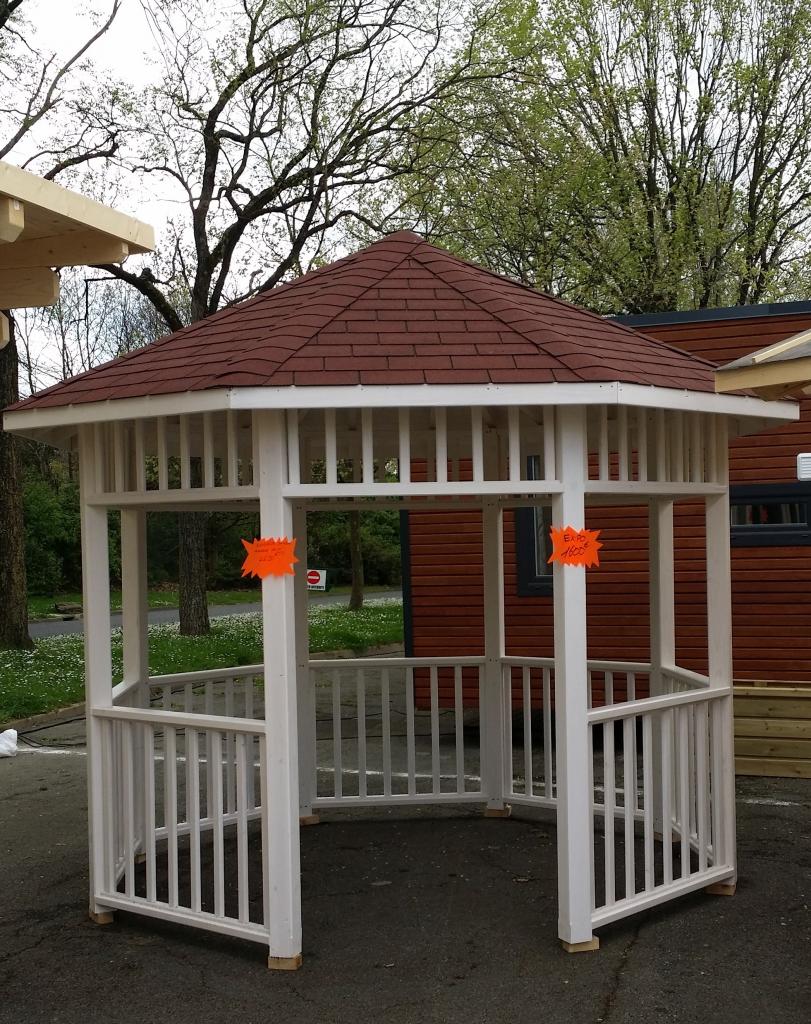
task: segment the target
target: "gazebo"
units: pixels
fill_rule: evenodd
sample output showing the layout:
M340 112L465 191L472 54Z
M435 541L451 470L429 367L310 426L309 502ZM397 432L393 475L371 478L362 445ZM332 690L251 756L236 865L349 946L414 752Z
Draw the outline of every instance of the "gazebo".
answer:
M5 413L5 428L80 453L88 730L91 916L100 923L123 909L268 944L270 968L293 969L301 964L299 829L327 808L466 803L503 817L511 806L552 808L557 821L559 937L568 951L597 949L596 928L697 889L731 894L736 881L727 448L729 439L796 416L795 405L714 392L714 367L646 336L465 262L407 232L399 232L337 262L205 319L144 348L33 396ZM308 657L305 518L308 509L480 508L484 530L485 654L446 658L374 658L335 662ZM269 549L296 538L299 566L262 581L264 664L150 678L147 645L145 517L149 510L219 510L256 508ZM650 654L647 661L593 661L587 656L587 572L577 552L587 504L650 507ZM503 509L550 504L553 527L564 531L554 567L554 658L512 656L504 644ZM673 501L690 501L702 510L706 553L707 671L688 671L677 664L674 616ZM112 685L107 512L121 510L124 679ZM429 694L428 709L417 708L415 685Z

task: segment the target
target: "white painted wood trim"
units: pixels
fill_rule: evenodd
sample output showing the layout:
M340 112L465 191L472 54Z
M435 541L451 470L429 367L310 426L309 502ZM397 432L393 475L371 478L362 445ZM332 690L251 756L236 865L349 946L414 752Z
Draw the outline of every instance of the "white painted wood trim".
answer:
M726 395L616 383L584 383L580 384L474 385L366 385L319 387L281 387L218 389L139 398L130 398L55 407L23 409L4 413L4 429L20 433L88 423L223 410L349 408L508 406L626 405L639 407L711 412L762 421L744 425L744 432L761 430L767 422L794 421L799 418L799 406L793 402L764 400L746 396Z
M84 495L95 487L94 431L85 428L80 434L80 485L86 698L88 708L112 707L112 690L108 528L106 511L87 505ZM112 760L105 761L101 724L89 713L87 721L89 863L90 881L90 909L92 913L104 913L109 907L98 899L105 886L112 865L107 863L108 836L112 829L112 822L108 820L108 802L105 795L111 783Z
M291 958L301 955L301 908L299 832L298 717L296 691L296 653L294 580L292 576L274 577L269 575L262 583L266 757L263 764L263 872L267 910L269 956ZM255 471L260 500L260 530L264 537L291 537L293 533L292 505L281 494L287 480L287 450L284 417L280 411L267 411L254 415L255 446ZM306 567L306 553L297 567L300 574Z
M292 514L292 529L297 541L296 552L299 559L293 584L294 600L297 722L298 726L299 800L299 816L312 815L312 803L317 795L316 762L316 716L315 693L310 676L308 615L308 595L306 574L307 562L307 513L302 507L296 507Z
M482 514L485 665L483 678L484 694L480 726L482 731L481 758L482 789L486 795L488 808L501 809L504 805L504 766L505 762L504 725L505 708L502 693L502 659L505 653L504 570L503 549L503 509L491 502L485 502Z
M557 792L558 920L559 938L570 943L586 942L592 938L590 881L592 877L593 843L592 795L585 766L591 763L592 755L587 717L588 678L587 659L586 589L585 570L581 567L565 566L556 561L554 568L555 713L557 726ZM586 433L585 410L581 408L564 408L557 411L557 470L565 490L553 498L553 522L557 525L583 527L585 512L585 465Z

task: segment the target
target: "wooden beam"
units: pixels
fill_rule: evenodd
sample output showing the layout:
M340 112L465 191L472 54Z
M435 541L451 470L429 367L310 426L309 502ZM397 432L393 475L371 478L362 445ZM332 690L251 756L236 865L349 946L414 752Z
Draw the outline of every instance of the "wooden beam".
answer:
M0 312L0 350L8 344L10 340L10 324L8 318L5 314Z
M19 269L73 266L89 266L107 263L121 263L129 254L129 247L126 242L91 231L84 231L19 241L12 245L0 248L0 268ZM0 212L0 240L2 240L2 217Z
M23 204L17 200L6 196L0 196L0 243L7 243L14 242L22 232L25 226L24 209Z
M59 278L53 271L45 269L31 269L27 270L4 270L0 278L0 308L9 309L28 307L50 306L56 302L59 296Z
M67 231L77 228L91 229L120 239L128 243L132 252L144 252L154 250L154 233L151 227L129 216L105 206L93 200L0 160L0 195L16 200L28 206L31 217L36 209L61 219Z

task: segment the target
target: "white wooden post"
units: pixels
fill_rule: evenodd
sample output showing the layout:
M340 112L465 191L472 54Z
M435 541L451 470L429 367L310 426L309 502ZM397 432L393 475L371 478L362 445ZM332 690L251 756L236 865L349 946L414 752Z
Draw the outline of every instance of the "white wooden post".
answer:
M482 777L487 797L485 816L504 817L509 816L509 810L504 801L505 752L504 735L505 704L502 693L503 680L502 661L504 654L504 578L503 555L503 509L492 499L485 501L482 512L485 658L484 693L480 715Z
M649 561L650 657L651 668L649 678L650 697L662 695L667 691L666 669L675 666L675 604L674 541L674 504L672 498L651 499L649 510ZM652 811L654 834L660 840L665 832L662 797L662 754L660 729L654 729L652 735ZM672 839L668 833L667 842Z
M722 776L720 782L723 820L720 828L721 849L715 852L715 864L720 865L730 864L732 870L729 878L708 887L710 893L725 895L734 895L736 884L736 824L734 746L731 573L729 502L727 493L706 498L707 598L708 630L708 669L711 687L724 689L727 695L719 700L721 721L720 736L714 737L721 747L716 763L720 763ZM727 483L727 432L723 423L719 428L718 451L718 468L721 481Z
M275 969L295 969L301 965L301 927L298 764L294 577L287 575L281 577L267 576L262 585L266 752L263 765L263 875L269 947L268 967ZM273 410L254 413L254 465L260 505L260 529L263 537L293 537L293 516L290 502L283 497L282 489L287 479L287 456L283 413ZM295 567L298 574L306 572L306 557L297 545L298 557L304 559Z
M305 508L298 506L293 510L293 531L297 541L297 555L300 559L294 581L295 642L298 736L299 790L299 820L302 825L319 824L319 816L313 813L312 803L316 796L316 717L315 692L309 669L308 589L306 576L307 564L307 516Z
M111 881L112 866L107 862L106 852L113 844L107 842L107 832L113 827L105 812L112 780L112 758L105 764L102 736L102 722L94 716L93 709L112 706L108 527L106 509L92 506L87 502L98 489L93 428L84 426L80 430L80 478L85 672L87 732L90 916L96 923L105 924L113 920L113 911L97 898Z
M587 721L588 698L586 598L585 568L555 563L553 572L555 671L555 709L557 732L557 811L559 936L565 949L571 953L599 948L599 941L592 933L591 879L593 868L593 795L589 781L589 765L593 757ZM585 512L585 473L586 419L583 407L571 406L557 409L557 472L565 490L553 498L553 523L558 527L583 528Z
M134 686L129 692L131 707L149 708L148 605L146 536L146 512L134 509L121 509L122 632L123 648L123 682ZM145 850L145 794L141 785L135 788L135 836L139 853ZM137 742L133 747L133 779L143 779L143 744Z

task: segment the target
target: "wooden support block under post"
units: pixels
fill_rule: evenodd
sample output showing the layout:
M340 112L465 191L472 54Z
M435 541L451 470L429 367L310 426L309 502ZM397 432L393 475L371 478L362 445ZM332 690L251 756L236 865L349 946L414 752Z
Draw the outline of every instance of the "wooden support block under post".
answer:
M94 912L90 911L89 916L90 920L97 925L102 926L112 924L115 919L115 911Z
M568 953L574 953L594 951L599 950L600 943L598 937L594 936L587 941L571 943L561 939L562 948Z
M511 805L507 804L501 808L485 808L482 815L487 818L500 818L502 819L511 817Z
M302 955L299 954L293 957L280 957L268 956L268 963L267 965L269 970L291 971L298 970L302 965Z
M320 824L320 816L317 814L311 814L298 817L300 826L311 826Z
M711 895L730 896L735 895L736 889L736 882L717 882L705 887L704 892Z

